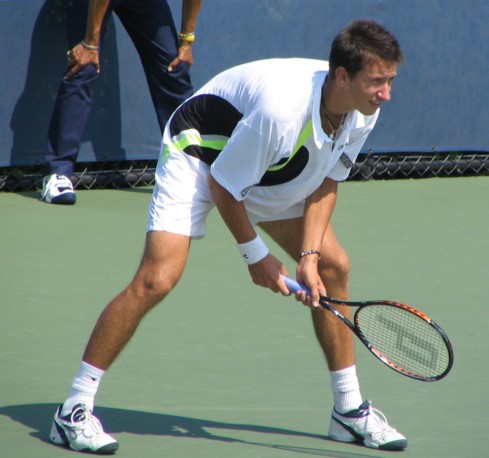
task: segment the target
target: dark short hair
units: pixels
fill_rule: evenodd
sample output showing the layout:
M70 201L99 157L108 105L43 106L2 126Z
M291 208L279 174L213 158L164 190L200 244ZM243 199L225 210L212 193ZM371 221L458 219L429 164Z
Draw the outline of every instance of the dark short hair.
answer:
M404 58L399 43L392 33L374 20L366 19L362 19L353 22L338 33L332 43L329 57L330 73L333 78L336 68L343 66L351 77L363 69L364 65L369 61L373 59L378 59L399 64L403 62Z

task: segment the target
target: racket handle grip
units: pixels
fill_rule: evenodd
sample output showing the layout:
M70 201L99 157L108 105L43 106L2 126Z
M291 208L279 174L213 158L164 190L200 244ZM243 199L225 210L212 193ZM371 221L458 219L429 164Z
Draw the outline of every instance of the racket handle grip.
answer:
M299 283L296 281L292 279L281 274L281 276L284 282L287 287L292 293L296 293L298 291L304 291L308 294L310 295L311 294L309 288L303 284Z

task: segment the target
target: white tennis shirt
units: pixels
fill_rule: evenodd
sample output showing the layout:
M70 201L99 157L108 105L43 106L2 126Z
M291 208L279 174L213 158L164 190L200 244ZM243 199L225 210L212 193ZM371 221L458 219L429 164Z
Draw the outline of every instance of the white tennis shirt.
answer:
M317 189L326 177L339 181L346 179L362 147L378 118L379 110L372 116L365 116L356 110L347 114L342 131L333 142L321 128L320 109L321 93L329 68L328 62L319 60L295 58L265 60L248 63L226 70L213 78L183 104L190 106L186 117L177 111L167 125L163 141L168 144L191 132L199 137L199 144L216 156L206 160L214 179L239 201L243 200L248 211L255 215L257 220L269 220L304 202L305 198ZM219 126L230 122L230 118L236 119L221 132ZM206 102L218 99L220 108L215 104Z

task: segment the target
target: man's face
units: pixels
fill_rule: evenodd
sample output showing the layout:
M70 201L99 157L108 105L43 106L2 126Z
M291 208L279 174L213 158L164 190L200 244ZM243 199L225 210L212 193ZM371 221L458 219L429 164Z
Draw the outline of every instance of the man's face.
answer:
M380 107L382 103L390 100L391 96L390 94L393 81L397 74L397 63L389 62L378 60L370 60L365 67L352 78L347 79L350 108L360 111L363 115L373 115Z

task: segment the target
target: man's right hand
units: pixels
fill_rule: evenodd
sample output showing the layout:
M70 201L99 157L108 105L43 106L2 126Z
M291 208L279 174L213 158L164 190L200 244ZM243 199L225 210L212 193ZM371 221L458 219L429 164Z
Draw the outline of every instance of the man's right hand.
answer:
M279 274L289 276L285 267L275 256L268 252L267 256L257 263L249 265L248 268L254 284L271 289L274 293L280 293L285 296L290 294Z

